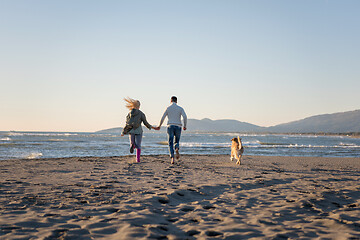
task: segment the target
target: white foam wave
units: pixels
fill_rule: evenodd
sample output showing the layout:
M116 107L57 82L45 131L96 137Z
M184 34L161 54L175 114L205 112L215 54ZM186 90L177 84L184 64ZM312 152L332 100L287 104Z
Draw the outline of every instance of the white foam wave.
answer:
M11 136L24 136L22 135L24 134L15 132L11 132L6 135Z
M6 138L1 138L0 141L11 141L12 139L8 137L4 137Z
M356 145L352 146L334 145L333 146L325 145L313 145L295 144L283 145L271 144L268 144L264 145L249 145L246 147L253 148L344 148L360 148L360 146Z
M280 144L274 143L264 144L257 140L256 141L252 141L244 142L243 144L245 148L278 148L360 148L360 146L354 145L348 146L338 145L332 146L326 145L322 145L300 144L288 144L278 143ZM225 142L210 142L206 143L196 142L184 142L180 143L181 148L182 147L197 148L226 148L231 147L231 143ZM162 145L167 145L167 142L161 142Z
M359 146L354 143L345 143L341 142L340 141L339 146L344 147L360 147L360 146Z
M236 136L243 137L264 137L268 135L266 134L257 134L253 133L255 134L247 133L238 133L232 132L234 133L211 133L214 135L221 136L225 136L238 137Z
M187 142L182 142L181 141L180 146L185 147L203 147L207 148L216 147L225 147L223 148L231 147L231 141L227 142ZM247 141L243 142L244 147L261 146L260 143L261 142L257 140L255 141ZM168 143L166 142L161 142L162 145L168 145Z
M254 140L256 141L244 141L242 142L244 146L245 145L251 145L249 146L256 145L261 145L261 142L258 140Z
M66 141L68 140L62 139L50 139L47 141L54 142L61 142Z
M31 153L25 157L27 158L25 159L34 159L39 158L44 155L40 152L33 152L35 153Z
M77 136L80 134L74 133L43 133L27 132L11 132L6 135L11 136Z
M185 147L203 147L207 148L214 147L230 147L231 145L231 143L213 143L215 142L209 143L192 142L184 142L180 143L180 146Z

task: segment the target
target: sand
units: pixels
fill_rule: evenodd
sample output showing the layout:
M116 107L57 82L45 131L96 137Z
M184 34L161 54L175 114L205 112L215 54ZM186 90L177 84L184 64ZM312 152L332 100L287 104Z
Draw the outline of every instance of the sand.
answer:
M171 166L168 156L143 156L141 164L134 163L134 156L97 158L99 157L0 161L0 239L360 239L360 158L324 158L245 156L241 166L236 166L234 162L230 162L228 155L211 155L205 156L183 155L180 161Z

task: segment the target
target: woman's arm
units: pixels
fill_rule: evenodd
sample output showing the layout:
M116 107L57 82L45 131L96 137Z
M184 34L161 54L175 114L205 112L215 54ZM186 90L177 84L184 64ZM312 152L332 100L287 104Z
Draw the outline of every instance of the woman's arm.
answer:
M149 130L154 129L156 128L152 127L152 125L151 125L147 122L146 117L144 113L142 113L141 118L141 119L144 124Z

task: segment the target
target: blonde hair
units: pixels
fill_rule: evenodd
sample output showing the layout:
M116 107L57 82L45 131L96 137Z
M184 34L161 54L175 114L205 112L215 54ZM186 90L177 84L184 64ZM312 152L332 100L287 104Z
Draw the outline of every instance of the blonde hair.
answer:
M140 108L140 101L138 100L133 99L129 97L125 98L124 99L125 103L126 102L125 106L130 110Z

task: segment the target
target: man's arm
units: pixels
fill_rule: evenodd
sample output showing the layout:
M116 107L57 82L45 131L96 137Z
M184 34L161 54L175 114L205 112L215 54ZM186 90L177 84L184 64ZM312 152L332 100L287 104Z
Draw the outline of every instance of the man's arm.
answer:
M181 113L183 118L184 124L184 125L183 129L186 130L187 128L187 116L184 110L185 109L182 109L182 113Z
M165 119L168 114L167 109L166 109L161 119L158 127L160 128L163 123Z

